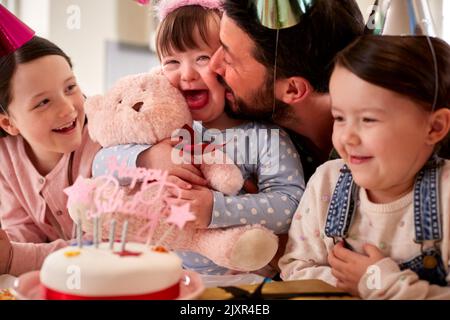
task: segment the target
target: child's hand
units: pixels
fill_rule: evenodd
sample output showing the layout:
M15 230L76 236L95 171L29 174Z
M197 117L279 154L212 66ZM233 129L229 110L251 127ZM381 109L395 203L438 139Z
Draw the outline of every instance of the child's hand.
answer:
M358 288L358 284L361 278L366 272L368 267L383 259L384 257L383 253L375 246L368 244L364 244L364 249L365 255L356 253L344 248L343 242L338 242L328 256L328 261L332 269L332 275L338 279L337 287L346 291L356 296L359 296Z
M210 189L200 186L192 186L191 190L181 190L181 198L178 200L174 198L169 200L169 204L179 204L188 202L190 205L190 211L193 212L196 217L196 220L192 222L194 223L196 228L206 228L210 225L211 221L214 200L213 193ZM176 196L174 193L173 195L175 198Z
M169 139L166 139L146 150L139 155L137 161L137 166L146 168L157 169L167 171L169 175L176 176L185 181L193 184L202 185L207 185L207 182L198 168L190 164L175 164L172 160L172 152L173 146L177 144Z
M181 189L189 190L192 189L193 186L189 183L183 180L176 176L168 176L167 181L167 182L171 183L175 185Z
M0 229L0 275L4 273L8 273L10 271L8 270L2 270L2 267L8 267L7 265L9 261L11 252L11 244L9 239L7 235L4 231Z

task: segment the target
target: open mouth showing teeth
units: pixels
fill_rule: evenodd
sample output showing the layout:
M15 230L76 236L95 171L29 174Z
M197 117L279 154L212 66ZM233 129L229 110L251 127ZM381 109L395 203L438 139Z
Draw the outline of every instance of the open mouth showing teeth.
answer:
M69 132L75 128L76 126L76 118L74 121L62 127L55 129L51 130L54 132L59 133L65 133Z
M208 104L209 100L209 91L207 90L187 90L183 92L183 94L190 109L200 109L204 107Z

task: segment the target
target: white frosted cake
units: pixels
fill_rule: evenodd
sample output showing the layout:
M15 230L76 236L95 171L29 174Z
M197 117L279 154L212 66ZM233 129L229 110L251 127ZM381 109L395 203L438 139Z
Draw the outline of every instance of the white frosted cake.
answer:
M126 248L125 252L120 251L121 243L115 243L114 250L110 250L108 243L101 243L97 249L92 245L80 248L76 246L66 247L51 254L46 258L40 273L40 278L46 299L165 299L174 299L178 297L181 278L183 273L181 260L177 255L162 248L153 248L137 243L126 243Z

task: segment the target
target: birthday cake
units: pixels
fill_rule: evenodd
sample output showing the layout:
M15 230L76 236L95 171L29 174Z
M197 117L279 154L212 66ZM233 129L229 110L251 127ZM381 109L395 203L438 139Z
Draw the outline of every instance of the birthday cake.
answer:
M61 249L49 255L44 262L40 275L40 279L45 299L52 300L91 300L115 299L126 300L130 299L137 300L170 300L179 297L180 283L183 273L181 260L176 254L167 251L161 247L150 247L143 244L130 242L126 244L126 250L119 249L121 243L114 243L112 250L109 243L99 243L98 248L94 245L78 247L74 246Z

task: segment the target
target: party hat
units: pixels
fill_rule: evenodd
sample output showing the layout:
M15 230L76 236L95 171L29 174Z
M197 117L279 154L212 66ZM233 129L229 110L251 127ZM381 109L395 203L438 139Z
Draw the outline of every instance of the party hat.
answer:
M425 36L427 37L431 55L433 59L433 65L435 77L435 92L432 110L435 110L437 105L440 83L436 53L430 37L436 37L436 33L434 23L429 5L427 0L376 0L370 17L366 26L366 34L401 36Z
M432 37L436 37L436 31L429 5L427 0L376 0L370 17L366 26L366 34L387 35L400 35L404 36L411 35L423 35Z
M0 57L8 54L13 52L19 48L24 44L30 40L34 36L35 32L22 22L15 16L4 7L0 3Z
M303 16L313 4L315 0L248 0L254 4L259 21L264 26L271 29L282 29L291 27L298 24Z

